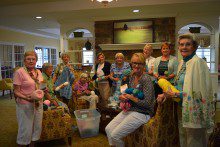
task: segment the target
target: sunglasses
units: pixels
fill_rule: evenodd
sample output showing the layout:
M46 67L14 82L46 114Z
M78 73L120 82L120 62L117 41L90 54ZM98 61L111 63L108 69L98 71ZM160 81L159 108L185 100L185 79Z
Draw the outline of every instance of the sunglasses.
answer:
M138 66L145 65L143 63L133 62L131 62L132 66Z

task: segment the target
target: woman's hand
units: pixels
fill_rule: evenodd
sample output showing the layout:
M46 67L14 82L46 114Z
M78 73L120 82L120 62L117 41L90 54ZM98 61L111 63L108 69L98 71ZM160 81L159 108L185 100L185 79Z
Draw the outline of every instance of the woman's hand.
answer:
M106 81L110 76L111 75L106 75L108 76L105 76Z
M85 90L86 95L91 95L91 91L87 90Z
M165 76L159 76L158 79L163 78L161 79L166 79L167 81L168 77L164 75Z
M123 101L127 100L126 95L127 94L123 94L119 96L119 99Z
M35 100L31 98L30 94L29 96L26 97L25 100L31 103L35 102Z
M169 86L168 89L166 92L164 92L165 97L170 98L176 97L180 94L179 93L173 92Z
M159 79L159 75L158 74L154 74L154 77L157 79Z
M139 99L135 97L131 94L125 94L125 97L130 100L136 103L140 100Z
M119 78L114 78L114 81L117 81L115 82L119 81Z
M149 70L148 73L148 75L153 75L153 70Z
M127 77L128 76L124 76L122 80L122 81L126 81Z
M55 100L51 100L51 101L57 108L59 105Z
M111 75L107 76L112 80L117 82L119 79L120 78L115 78Z
M164 94L159 94L157 98L157 102L160 104L163 104L161 103L165 102L166 98Z

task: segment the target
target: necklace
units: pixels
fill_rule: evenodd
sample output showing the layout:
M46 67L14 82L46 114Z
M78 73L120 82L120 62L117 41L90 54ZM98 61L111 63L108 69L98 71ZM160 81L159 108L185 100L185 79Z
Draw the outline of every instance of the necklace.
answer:
M36 85L36 89L39 84L38 75L38 73L36 69L34 69L34 71L36 75L36 78L33 73L25 67L24 68L25 70L31 78L35 81Z
M186 70L186 63L184 62L179 72L174 81L174 85L177 85L177 80L178 82L182 74L184 74Z

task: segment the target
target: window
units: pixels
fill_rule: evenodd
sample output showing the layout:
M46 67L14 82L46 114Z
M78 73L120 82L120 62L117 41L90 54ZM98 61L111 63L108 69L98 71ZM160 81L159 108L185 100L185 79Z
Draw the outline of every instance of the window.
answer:
M82 60L82 64L83 66L92 65L94 64L94 51L92 50L86 50L86 48L83 48L82 55L83 56Z
M24 66L23 65L24 49L24 45L15 44L1 43L0 44L0 50L1 72L1 77L4 78L12 78L13 76L13 68L18 67Z
M38 56L38 60L36 64L37 69L38 68L42 68L42 65L45 63L51 63L55 69L56 65L57 67L57 50L55 48L43 47L35 47L35 52L36 52Z
M209 68L210 70L211 66L211 61L210 48L204 48L198 47L197 51L196 52L196 53L199 57L204 59L207 63L207 65Z

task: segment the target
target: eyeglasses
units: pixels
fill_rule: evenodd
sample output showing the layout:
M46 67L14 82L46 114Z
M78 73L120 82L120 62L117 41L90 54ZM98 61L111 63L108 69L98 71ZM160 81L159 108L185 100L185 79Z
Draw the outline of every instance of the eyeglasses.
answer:
M181 47L185 47L184 46L188 47L192 45L193 44L188 42L186 43L179 43L180 48Z
M132 66L138 66L145 65L143 63L133 62L131 62Z
M36 61L36 58L26 58L25 60L29 61L30 62Z

